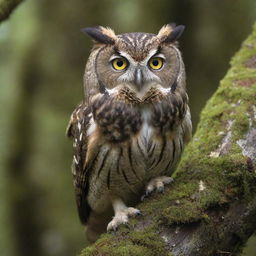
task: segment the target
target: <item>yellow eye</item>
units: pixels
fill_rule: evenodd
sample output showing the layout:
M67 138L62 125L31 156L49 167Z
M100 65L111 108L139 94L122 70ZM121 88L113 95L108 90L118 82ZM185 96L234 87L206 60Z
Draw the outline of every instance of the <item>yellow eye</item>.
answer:
M163 65L163 59L159 57L152 57L149 61L149 65L151 69L155 70L159 70Z
M124 58L117 58L113 60L112 63L113 68L120 71L125 69L128 65L128 61Z

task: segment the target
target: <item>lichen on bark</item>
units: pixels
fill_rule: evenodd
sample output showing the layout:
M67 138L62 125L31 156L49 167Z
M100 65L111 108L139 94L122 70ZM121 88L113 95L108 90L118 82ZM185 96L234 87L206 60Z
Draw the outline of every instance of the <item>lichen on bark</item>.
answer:
M81 256L98 255L195 255L218 255L222 252L236 253L239 249L240 245L244 243L256 228L256 190L255 186L256 178L256 109L255 105L256 93L256 24L252 33L244 43L239 51L233 58L231 62L231 67L217 90L203 109L197 130L192 140L186 148L175 174L175 182L162 194L155 194L151 197L137 206L142 211L143 215L130 221L129 227L122 227L115 233L105 234L93 245L86 248L82 251Z

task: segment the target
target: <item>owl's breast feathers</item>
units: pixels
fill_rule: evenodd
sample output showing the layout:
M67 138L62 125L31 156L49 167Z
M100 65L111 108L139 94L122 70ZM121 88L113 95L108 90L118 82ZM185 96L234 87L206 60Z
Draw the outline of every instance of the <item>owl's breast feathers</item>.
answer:
M135 93L125 87L116 94L114 96L106 94L103 96L98 98L93 102L92 107L93 117L98 126L100 132L106 140L113 143L124 141L139 133L145 121L155 129L156 135L162 135L167 132L170 132L181 123L185 116L188 108L188 97L185 91L181 89L178 89L174 92L169 91L168 93L152 88L145 93L141 98L137 97ZM142 116L145 111L149 113L150 117L147 116L147 120Z

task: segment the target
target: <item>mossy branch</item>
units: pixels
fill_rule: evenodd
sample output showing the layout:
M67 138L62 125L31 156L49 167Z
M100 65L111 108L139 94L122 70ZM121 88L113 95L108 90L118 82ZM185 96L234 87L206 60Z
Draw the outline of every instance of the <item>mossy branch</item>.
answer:
M0 0L0 23L5 20L8 19L13 10L24 0Z
M184 255L188 256L233 255L238 252L240 247L248 238L256 228L256 115L256 24L253 32L243 44L240 50L231 61L231 67L225 77L220 83L219 88L208 102L201 114L201 119L196 132L191 142L186 148L175 175L175 182L162 194L156 194L142 203L137 207L142 210L143 216L130 220L130 227L122 227L115 233L104 234L95 244L82 250L81 256L100 255L121 256L119 255L140 256L144 255L151 256Z

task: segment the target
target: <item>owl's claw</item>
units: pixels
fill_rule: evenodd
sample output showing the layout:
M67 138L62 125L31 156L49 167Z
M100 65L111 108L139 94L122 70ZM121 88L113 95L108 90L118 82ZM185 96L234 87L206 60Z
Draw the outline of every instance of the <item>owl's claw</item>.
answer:
M160 176L155 178L154 178L150 181L146 187L145 193L141 198L142 201L151 194L154 190L160 193L163 193L164 191L165 185L167 185L173 182L173 178L165 176Z
M107 227L107 231L112 231L110 230L116 231L119 225L123 224L128 226L128 221L129 217L137 216L141 215L141 211L135 208L129 207L117 212L113 218L111 222L110 221Z

